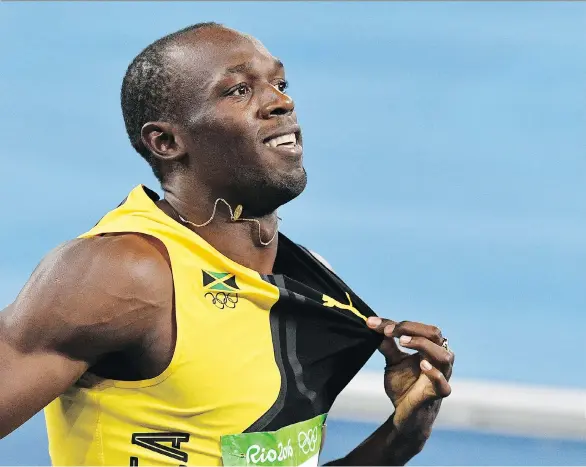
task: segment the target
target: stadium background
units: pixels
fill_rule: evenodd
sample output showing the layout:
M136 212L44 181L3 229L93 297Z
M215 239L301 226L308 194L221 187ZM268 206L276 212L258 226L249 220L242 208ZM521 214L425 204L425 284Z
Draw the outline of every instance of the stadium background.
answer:
M482 389L498 383L503 390L496 405L508 400L507 391L527 391L528 398L542 385L553 389L533 405L540 420L539 409L568 401L565 389L575 396L568 413L583 415L586 385L585 343L586 167L584 130L586 126L586 3L527 2L385 3L125 3L0 3L0 78L2 145L1 165L3 202L0 235L0 306L10 304L40 258L54 246L88 229L138 182L157 188L149 169L128 145L119 108L119 84L129 62L150 41L194 22L214 20L254 35L285 62L303 130L310 184L303 196L280 212L285 233L320 253L382 315L440 325L457 353L454 385L470 383L472 397L483 405ZM512 436L506 416L486 430L472 422L439 423L427 447L412 465L586 465L586 437L580 428L565 429L566 419L553 409L541 424L557 423L561 428L551 437L537 424ZM36 465L49 463L43 419L41 414L0 442L0 465ZM343 414L331 420L323 461L345 453L375 428L374 422ZM382 360L375 356L364 373L381 371Z

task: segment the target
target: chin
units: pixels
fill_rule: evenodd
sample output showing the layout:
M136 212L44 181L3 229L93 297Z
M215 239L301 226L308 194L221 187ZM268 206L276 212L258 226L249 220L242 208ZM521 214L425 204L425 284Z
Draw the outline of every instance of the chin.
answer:
M283 192L283 196L288 199L284 202L289 202L297 197L303 192L306 187L307 183L307 175L305 169L302 167L288 175L282 183L281 188Z
M254 195L248 205L247 211L252 215L259 217L269 215L275 211L280 207L298 197L304 190L307 184L307 176L304 168L299 169L282 176L277 180L265 180L264 183L260 183L255 186Z

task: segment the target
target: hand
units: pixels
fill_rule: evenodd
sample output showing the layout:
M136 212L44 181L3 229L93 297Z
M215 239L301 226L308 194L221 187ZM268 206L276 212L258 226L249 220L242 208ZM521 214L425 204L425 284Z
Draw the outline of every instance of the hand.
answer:
M385 336L380 349L386 360L384 383L385 391L395 407L393 422L398 431L425 442L431 434L431 429L439 410L442 399L450 395L451 388L448 382L451 377L455 354L443 347L444 338L437 327L408 321L398 322L371 316L367 321L368 327ZM394 337L398 337L402 346L419 351L411 355L401 351L395 343Z

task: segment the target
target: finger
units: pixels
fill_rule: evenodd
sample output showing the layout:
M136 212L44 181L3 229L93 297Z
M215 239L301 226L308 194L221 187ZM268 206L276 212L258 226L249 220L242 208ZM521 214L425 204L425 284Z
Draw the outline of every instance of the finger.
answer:
M394 337L399 337L403 335L416 336L425 338L436 344L441 346L444 340L441 330L436 326L420 323L408 321L403 321L401 322L395 323L393 334Z
M453 352L449 351L442 346L438 345L424 337L403 335L399 339L399 343L404 347L416 350L425 356L425 358L429 359L433 365L442 368L446 368L452 366L454 361L455 356Z
M378 317L369 317L366 322L368 327L377 332L388 336L392 335L394 329L397 322L387 319Z
M424 359L420 363L420 367L422 371L432 383L434 395L439 398L443 398L448 397L451 393L451 387L447 380L442 372L430 364L431 363Z
M395 322L391 320L378 317L369 317L367 321L368 327L385 336L379 348L380 352L384 355L387 360L387 363L393 363L399 360L406 355L406 354L399 349L393 337L391 337L395 326Z
M387 365L392 365L398 362L408 355L408 354L402 351L397 345L394 338L385 336L379 348L379 350L383 355L386 359Z

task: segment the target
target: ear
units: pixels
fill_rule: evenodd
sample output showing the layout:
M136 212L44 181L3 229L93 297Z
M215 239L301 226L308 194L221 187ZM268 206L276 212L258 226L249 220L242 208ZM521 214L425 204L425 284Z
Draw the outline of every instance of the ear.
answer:
M148 122L141 128L141 139L144 145L159 159L166 161L172 161L179 160L187 154L187 149L182 138L177 129L173 124L166 122Z

